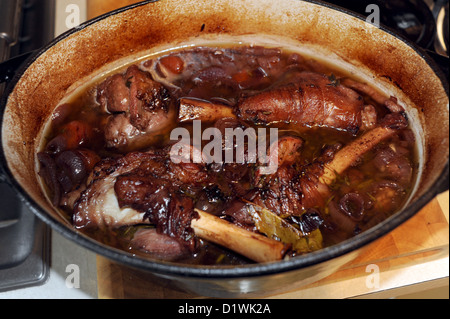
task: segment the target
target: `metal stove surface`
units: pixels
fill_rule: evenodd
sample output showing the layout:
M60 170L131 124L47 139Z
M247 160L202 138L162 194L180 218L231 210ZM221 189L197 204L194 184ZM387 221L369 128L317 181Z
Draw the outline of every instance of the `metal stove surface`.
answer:
M7 181L0 179L0 292L42 284L48 280L50 260L50 232L47 226L40 222L18 198L8 185ZM53 28L54 0L1 0L0 5L0 62L19 55L36 49L42 46L53 38ZM0 85L0 94L4 91Z

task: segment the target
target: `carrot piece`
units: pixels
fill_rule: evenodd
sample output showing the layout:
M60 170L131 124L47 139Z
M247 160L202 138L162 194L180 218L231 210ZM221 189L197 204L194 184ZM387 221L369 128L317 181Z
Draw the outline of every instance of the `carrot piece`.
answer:
M79 146L87 144L91 140L93 136L93 131L90 125L83 123L79 121L73 121L63 126L61 135L62 135L66 143L66 149L74 149L79 147Z

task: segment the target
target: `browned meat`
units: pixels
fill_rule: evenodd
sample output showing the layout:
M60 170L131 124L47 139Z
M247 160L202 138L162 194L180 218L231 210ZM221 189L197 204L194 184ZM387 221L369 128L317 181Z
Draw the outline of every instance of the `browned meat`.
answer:
M380 92L367 84L358 82L354 80L346 78L348 79L343 79L343 84L356 91L367 95L371 97L375 101L380 104L385 106L390 112L395 113L399 113L404 111L404 109L398 102L397 98L394 97L386 98L385 95Z
M362 116L362 129L365 130L372 129L377 125L378 121L378 115L376 110L374 106L370 105L366 105L363 110L361 114Z
M160 259L168 261L172 261L184 256L188 254L187 249L178 241L170 236L158 233L154 227L150 229L141 229L136 232L130 244L131 248L137 249L150 254L154 257Z
M142 71L135 65L128 68L128 69L124 76L126 83L130 88L130 97L129 110L131 122L133 125L142 131L148 131L148 127L154 112L161 110L168 112L171 102L170 94L166 88L159 83L154 81L150 77L150 75Z
M151 112L162 109L167 111L170 105L170 95L167 89L159 83L152 80L149 74L140 70L136 65L131 65L124 74L116 74L106 79L103 83L99 85L97 92L97 101L105 112L114 113L121 113L130 112L133 124L142 130L146 128L145 122L142 118L142 115L146 110Z
M156 226L158 233L166 235L176 239L186 247L193 251L195 247L195 241L190 226L192 218L195 218L193 199L177 194L174 186L170 181L158 176L142 176L142 172L138 169L130 174L119 176L114 186L115 192L121 209L131 208L138 212L146 213L140 223L150 223Z
M286 165L291 165L300 159L301 153L301 149L304 143L302 139L298 137L286 136L279 139L278 143L278 147L275 149L270 149L269 156L278 156L278 162L279 166Z
M72 219L74 226L80 229L93 227L106 228L111 227L111 228L129 225L135 225L142 222L145 214L143 213L138 214L135 210L129 209L121 209L114 190L117 177L130 172L139 167L140 163L139 158L139 154L133 153L128 156L116 160L112 159L104 160L95 167L88 182L88 186L76 203L75 202Z
M120 207L130 207L138 211L143 212L163 210L168 210L169 195L168 191L169 185L167 181L151 176L142 176L131 174L122 175L118 177L114 185L114 188Z
M76 227L81 228L97 227L104 228L114 228L149 223L156 225L159 233L168 235L178 240L191 250L195 248L195 242L190 229L190 222L195 215L193 202L191 198L179 194L184 188L204 182L208 177L204 167L200 164L175 164L170 161L166 152L130 153L124 157L103 160L94 169L88 186L76 203L74 209L73 222Z
M295 164L300 158L301 154L301 149L303 145L303 140L298 137L289 136L285 136L280 138L277 142L270 146L266 159L267 165L274 165L278 167L284 166L291 165ZM264 180L266 178L262 174L261 166L256 170L255 177L255 184L258 185L260 180Z
M231 203L230 203L224 212L224 214L230 218L233 223L241 227L250 231L257 232L256 228L255 223L251 215L249 214L247 205L248 204L240 200L235 200Z
M124 113L123 114L111 115L108 120L107 124L105 128L105 138L106 144L108 148L116 148L120 149L127 148L132 141L140 137L142 132L132 125L128 115Z
M320 182L320 178L323 173L325 166L332 161L337 151L342 147L339 143L335 145L324 148L321 156L316 159L314 163L304 166L300 169L292 165L286 165L280 166L276 173L272 175L260 178L258 187L259 189L255 197L254 202L259 205L267 208L273 212L281 216L300 215L305 209L319 207L325 203L325 197L328 193L328 186Z
M301 185L300 183L299 174L297 170L291 167L283 166L278 169L277 173L269 178L259 190L257 195L253 201L256 204L265 207L274 213L281 216L296 215L301 213L303 209Z
M363 98L353 90L331 80L326 76L321 74L309 72L302 72L296 78L296 82L246 98L242 99L237 107L237 111L241 119L251 121L257 123L272 123L277 122L294 123L309 127L327 127L350 132L356 134L361 127L362 123L361 112L363 108Z
M129 109L130 97L130 91L126 84L126 80L124 80L124 76L120 74L117 74L110 77L98 87L97 96L97 100L100 105L105 112L116 113L125 112Z
M111 115L105 128L105 136L106 146L109 148L125 152L131 150L136 150L147 147L155 142L165 133L169 132L172 127L171 122L176 113L173 109L167 113L161 110L153 114L147 113L148 117L147 127L145 131L141 131L131 123L130 115L125 113L115 115Z
M194 210L193 200L191 198L175 194L173 194L170 199L169 209L165 211L161 210L154 212L149 218L152 223L156 225L159 233L165 234L180 241L186 247L192 252L195 250L196 241L191 225L191 221L195 218L197 218L197 214Z
M117 74L110 77L97 88L97 100L101 107L105 112L112 113L105 128L105 139L108 147L120 150L128 150L144 147L154 142L154 133L163 131L171 125L172 120L175 116L174 108L172 105L172 99L169 92L164 86L157 82L153 81L149 73L142 71L135 65L129 67L124 74Z

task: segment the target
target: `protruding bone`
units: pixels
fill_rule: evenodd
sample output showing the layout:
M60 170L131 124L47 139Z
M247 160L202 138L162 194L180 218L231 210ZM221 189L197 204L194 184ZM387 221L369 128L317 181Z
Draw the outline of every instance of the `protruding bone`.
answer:
M184 122L196 120L200 120L206 122L214 122L222 118L235 118L236 116L233 112L232 108L224 105L212 103L207 101L191 98L180 98L179 118L179 122Z
M375 147L376 145L394 135L397 131L394 129L386 127L378 127L369 131L361 137L349 144L337 153L332 161L324 167L324 171L320 178L320 182L326 185L331 185L335 179L352 165L366 153Z
M282 243L259 234L248 231L224 220L202 211L196 210L199 216L199 219L192 219L191 226L198 237L199 237L225 247L238 253L254 261L261 263L281 260L284 256L287 250L287 246Z

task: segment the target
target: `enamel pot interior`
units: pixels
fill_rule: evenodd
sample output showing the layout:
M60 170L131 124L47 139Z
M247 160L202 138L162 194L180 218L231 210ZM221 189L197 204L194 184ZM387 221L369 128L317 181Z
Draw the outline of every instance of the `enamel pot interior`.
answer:
M320 3L294 0L277 1L265 0L251 0L185 1L165 0L154 2L142 2L91 21L57 39L30 59L25 68L18 73L2 101L3 111L1 121L2 163L9 183L37 215L56 230L79 244L120 263L146 270L161 278L171 279L199 294L222 297L237 296L287 288L290 283L303 285L326 276L356 256L362 247L384 235L411 217L436 195L448 172L449 142L449 118L447 86L440 77L434 64L415 47L384 29L372 25L355 16ZM45 125L54 109L63 98L97 77L139 57L175 47L225 42L239 42L273 46L290 46L343 68L387 93L397 97L406 110L419 140L420 158L420 176L413 195L402 211L368 231L338 245L307 255L282 262L236 267L194 267L138 258L96 242L76 231L52 207L43 192L37 177L36 155Z

